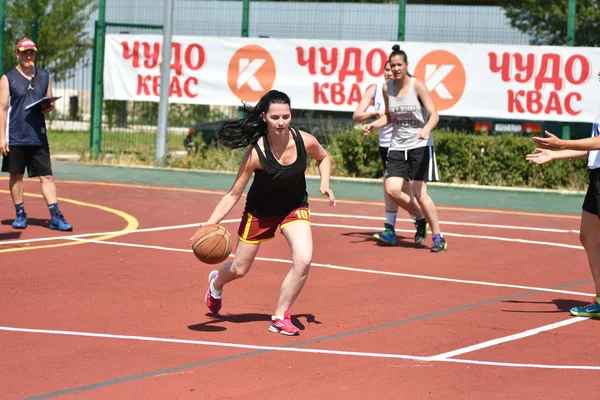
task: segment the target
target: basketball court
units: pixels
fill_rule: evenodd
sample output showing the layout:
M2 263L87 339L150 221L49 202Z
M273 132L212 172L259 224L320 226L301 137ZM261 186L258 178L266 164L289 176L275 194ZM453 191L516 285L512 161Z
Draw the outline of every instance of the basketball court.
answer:
M0 228L1 288L0 344L2 373L0 380L3 399L209 398L220 399L283 397L294 399L318 398L347 399L380 398L595 398L599 389L600 353L594 345L600 337L592 319L570 317L568 308L588 303L594 292L585 254L578 241L579 217L574 215L450 206L439 205L441 225L449 245L447 253L430 254L431 237L421 247L413 244L414 228L407 215L399 214L397 247L380 247L370 237L383 226L382 202L339 198L337 208L329 207L325 198L310 198L314 245L313 265L307 284L291 312L294 322L302 332L293 338L267 331L277 299L280 285L290 266L288 246L281 235L263 245L249 275L225 287L221 315L210 314L203 303L210 266L196 260L189 246L189 238L209 216L224 191L121 183L59 180L60 208L76 230L68 234L47 229L48 212L34 180L25 183L29 227L22 232L11 229L12 212L6 205ZM234 237L243 207L243 198L222 223ZM10 205L10 195L2 188L0 195Z

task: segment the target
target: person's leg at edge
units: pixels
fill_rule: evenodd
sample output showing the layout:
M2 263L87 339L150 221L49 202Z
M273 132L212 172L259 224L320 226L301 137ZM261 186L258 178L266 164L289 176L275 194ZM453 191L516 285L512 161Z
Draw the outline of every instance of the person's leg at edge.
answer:
M600 221L599 216L584 210L583 209L580 228L580 241L586 252L595 287L596 297L592 303L583 307L575 307L570 310L571 314L578 316L585 316L589 317L600 318Z
M427 191L427 185L425 181L417 180L412 181L413 189L416 199L419 204L432 231L434 244L431 250L435 252L446 250L446 243L441 233L440 225L436 207L433 201Z

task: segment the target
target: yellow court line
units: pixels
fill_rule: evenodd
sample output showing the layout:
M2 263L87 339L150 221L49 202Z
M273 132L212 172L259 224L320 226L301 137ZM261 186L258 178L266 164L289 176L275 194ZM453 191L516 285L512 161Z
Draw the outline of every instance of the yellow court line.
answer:
M83 184L92 184L96 185L145 189L158 190L174 191L207 194L224 195L227 191L184 188L161 186L156 186L133 184L127 184L107 182L61 180L60 183ZM569 219L580 219L579 215L558 214L548 213L539 213L522 211L500 210L463 207L436 206L440 210L459 211L511 215L560 218ZM369 205L384 206L385 202L336 199L336 202L342 204L348 204ZM310 197L310 201L329 202L329 198Z
M95 181L87 181L61 180L57 182L62 183L105 186L118 187L134 188L154 190L159 190L183 192L206 194L224 195L227 191L217 190L213 190L159 186L155 186L135 184L130 184ZM489 209L451 206L437 206L436 208L440 210L457 211L495 214L528 216L552 218L571 219L580 219L580 215L529 212L523 211L517 211ZM336 203L343 204L371 205L380 206L385 206L384 202L341 199L336 199ZM314 197L310 197L310 201L329 202L329 199Z
M58 200L62 202L69 203L85 207L94 208L114 214L122 218L127 222L127 226L117 233L100 236L93 240L107 240L121 236L127 232L135 230L139 227L139 223L136 218L122 211L107 207L90 203L83 202L76 200L58 197ZM84 242L68 242L66 243L60 243L56 244L14 248L4 249L0 249L0 253L4 253L20 251L25 251L37 249L52 248L71 246L86 243ZM24 195L30 197L43 198L43 196L38 194L24 193ZM0 190L0 193L11 193L8 191L4 190Z

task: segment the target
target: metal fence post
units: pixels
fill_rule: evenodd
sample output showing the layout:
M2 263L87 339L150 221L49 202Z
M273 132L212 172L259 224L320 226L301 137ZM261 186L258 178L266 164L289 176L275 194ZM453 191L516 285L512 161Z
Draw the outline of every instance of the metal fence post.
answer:
M102 117L103 101L103 79L104 59L105 43L106 25L105 18L106 0L99 0L99 8L98 19L95 25L94 47L93 54L92 81L92 97L90 125L90 148L96 158L100 154L101 148Z
M249 18L250 4L250 0L243 0L242 19L242 24L241 37L249 37Z
M155 165L160 166L164 164L168 139L168 118L169 104L170 84L171 62L172 31L173 13L173 6L174 0L165 0L164 7L164 21L163 32L162 55L161 73L160 78L160 91L158 117L158 126L156 148Z
M34 43L37 43L39 34L38 35L39 29L39 25L38 18L36 17L34 17L34 19L32 23L32 39Z
M576 18L576 0L568 0L568 9L567 32L567 46L575 46ZM562 130L562 138L568 141L571 137L571 129L570 123L566 122L567 123L563 123Z
M0 49L2 52L0 56L0 75L4 74L4 32L5 28L6 10L6 0L0 0Z
M398 41L405 41L405 33L406 13L406 5L407 1L405 0L398 0L398 32L397 37Z

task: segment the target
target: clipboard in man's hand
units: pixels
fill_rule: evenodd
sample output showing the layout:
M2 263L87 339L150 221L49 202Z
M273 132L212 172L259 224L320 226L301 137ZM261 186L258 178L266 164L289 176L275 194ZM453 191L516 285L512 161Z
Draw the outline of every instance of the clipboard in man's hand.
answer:
M24 110L28 110L38 106L42 109L47 107L49 106L57 100L61 98L60 96L56 97L44 97L37 101L26 106Z

